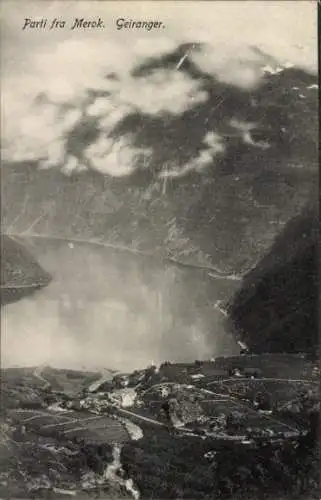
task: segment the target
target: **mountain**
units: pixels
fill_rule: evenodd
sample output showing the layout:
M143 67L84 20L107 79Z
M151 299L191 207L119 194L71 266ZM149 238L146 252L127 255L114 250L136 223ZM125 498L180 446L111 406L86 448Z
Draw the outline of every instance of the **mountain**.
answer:
M1 237L1 306L21 299L48 285L51 280L50 274L43 269L32 255L28 252L26 248L16 241L3 234Z
M167 56L150 59L136 68L128 83L115 74L107 75L104 81L107 91L88 87L80 103L54 103L44 92L34 102L35 126L39 121L38 144L30 151L34 139L22 136L13 152L4 148L2 181L5 186L2 203L2 231L11 234L35 234L83 239L128 246L133 249L195 265L213 267L224 273L245 274L259 261L288 220L299 213L308 198L317 197L317 77L296 68L284 67L277 71L265 70L257 87L247 90L223 82L200 68L188 57L177 70L176 65L188 47L181 46ZM176 109L165 92L165 82L171 85L196 87L201 94L185 104L183 91ZM140 84L155 90L155 100L148 95L124 110L117 97L123 88L124 98ZM43 143L46 129L42 126L41 112L54 116L47 126L53 135L51 148ZM137 92L127 98L138 99ZM267 62L262 55L261 68Z
M316 339L316 324L306 316L315 311L315 214L300 215L308 200L317 200L317 77L288 64L278 65L275 60L252 46L245 62L235 56L232 71L228 61L224 75L211 69L217 59L204 57L202 44L189 44L146 58L128 71L106 71L99 83L86 72L81 73L81 93L68 97L72 78L65 89L59 67L53 66L57 74L38 85L43 87L33 100L28 78L22 79L23 98L27 97L26 115L16 84L13 102L3 99L9 109L3 146L1 230L5 236L4 286L19 289L19 302L5 295L5 335L2 341L7 364L27 367L1 370L2 404L0 447L0 494L22 498L62 496L128 498L267 499L319 498L316 427L320 409L317 396L319 369L315 362L297 351L311 351ZM256 354L238 355L237 338L245 340ZM126 372L110 378L98 365ZM255 85L248 85L244 66L256 75ZM25 282L29 291L45 284L40 293L24 296ZM228 328L222 303L228 303L231 318ZM295 354L262 353L287 349Z
M135 361L141 366L167 358L186 361L206 355L234 354L238 348L223 320L219 302L230 300L243 278L267 252L288 221L299 214L309 198L317 199L317 77L294 67L279 67L264 55L254 53L260 77L256 87L248 89L221 80L196 64L201 48L182 45L165 57L148 58L125 78L120 74L107 73L100 88L88 86L78 100L57 101L44 89L32 104L26 123L32 118L34 127L18 128L12 140L15 147L8 150L4 141L2 213L2 231L28 247L38 261L53 277L51 285L29 302L19 304L20 309L28 309L30 345L36 343L45 347L29 354L44 356L55 337L52 362L76 357L81 366L108 352L108 367L117 357L109 347L112 333L116 331L120 369L132 369ZM11 308L7 313L7 323L15 332L15 343L6 351L20 359L20 338L25 338L26 324L17 320L24 315ZM120 346L129 343L136 353L132 356ZM176 63L189 54L178 69ZM144 359L139 344L145 344ZM150 339L149 331L154 331L154 342ZM139 309L134 320L131 310ZM146 88L146 93L139 93L137 88ZM44 362L37 358L31 364ZM175 90L177 99L170 98Z
M307 207L299 216L292 219L275 241L270 250L257 265L254 269L245 276L241 287L227 308L230 319L230 324L234 324L234 329L252 352L306 352L315 355L318 344L318 314L319 310L318 287L318 236L319 222L316 208Z

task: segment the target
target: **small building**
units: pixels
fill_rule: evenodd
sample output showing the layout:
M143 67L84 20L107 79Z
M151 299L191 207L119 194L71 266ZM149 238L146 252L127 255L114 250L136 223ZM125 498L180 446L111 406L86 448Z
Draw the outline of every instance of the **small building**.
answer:
M258 378L263 376L263 371L258 368L253 368L249 367L251 368L244 368L243 372L245 377L250 378Z

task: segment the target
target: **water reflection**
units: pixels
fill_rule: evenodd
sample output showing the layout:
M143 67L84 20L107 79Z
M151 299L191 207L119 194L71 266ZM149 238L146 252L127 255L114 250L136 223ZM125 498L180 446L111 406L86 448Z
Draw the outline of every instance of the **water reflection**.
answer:
M92 368L105 367L127 370L145 366L152 361L156 363L166 360L184 361L238 352L234 339L226 331L223 315L214 307L215 301L227 299L235 291L236 282L209 279L203 271L179 268L150 258L143 258L124 251L119 251L95 245L48 239L28 238L27 245L41 264L53 277L51 284L36 295L6 306L2 315L2 366L14 364L29 365L48 363L57 366L79 367L84 366Z

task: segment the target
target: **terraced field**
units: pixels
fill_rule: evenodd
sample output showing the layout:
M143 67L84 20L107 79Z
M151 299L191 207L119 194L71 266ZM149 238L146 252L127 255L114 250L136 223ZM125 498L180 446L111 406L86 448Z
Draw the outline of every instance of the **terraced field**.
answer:
M130 436L123 425L115 419L104 416L84 412L78 413L72 411L52 412L48 411L20 410L10 411L9 415L16 423L27 428L40 435L48 436L56 436L61 439L82 442L83 444L100 445L112 445L116 443L122 443L130 440Z

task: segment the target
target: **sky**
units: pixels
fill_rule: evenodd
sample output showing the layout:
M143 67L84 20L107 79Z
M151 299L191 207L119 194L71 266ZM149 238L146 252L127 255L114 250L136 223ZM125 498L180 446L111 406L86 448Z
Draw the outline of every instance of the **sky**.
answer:
M221 44L239 48L244 44L253 44L258 45L276 57L289 58L294 62L316 69L317 60L317 1L261 1L169 2L165 1L155 2L145 1L141 2L85 1L48 1L36 2L29 0L23 2L12 0L2 0L2 36L4 43L4 53L11 53L15 65L19 57L25 61L33 56L35 52L53 45L60 41L78 37L84 40L94 38L108 42L112 40L118 43L138 38L135 32L130 33L116 30L114 22L119 17L130 19L151 19L162 20L166 27L160 37L179 41L196 39L208 42L212 45ZM22 32L21 27L25 17L36 18L62 18L69 20L79 16L101 16L107 23L106 29L96 33L71 33L67 31L39 33ZM158 31L143 34L142 39L149 40L159 37Z

